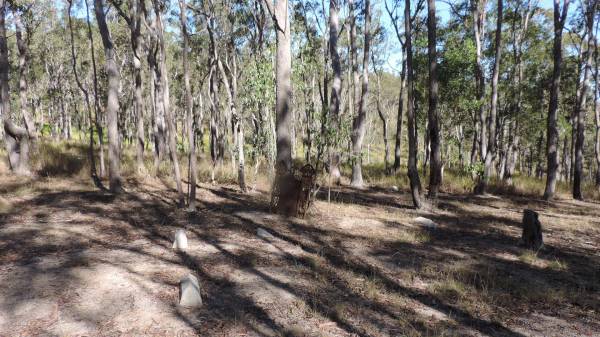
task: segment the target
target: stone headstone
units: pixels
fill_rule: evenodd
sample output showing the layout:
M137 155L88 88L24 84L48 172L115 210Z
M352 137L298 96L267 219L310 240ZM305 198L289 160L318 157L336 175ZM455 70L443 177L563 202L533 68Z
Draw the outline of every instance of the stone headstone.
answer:
M392 186L391 185L391 190L394 191L399 191L399 190L398 186L394 186L396 185Z
M523 224L522 240L523 244L529 249L538 250L543 247L543 241L541 224L539 220L539 216L537 212L529 209L525 209L523 215L522 226Z
M273 239L274 237L273 235L264 229L262 228L258 228L257 231L257 236L258 236L265 239Z
M186 235L184 230L182 229L178 229L175 234L175 236L172 248L178 250L184 250L188 248L188 243Z
M418 217L413 220L414 222L415 223L428 229L433 229L437 228L437 224L433 221L427 218L423 217Z
M180 280L179 299L179 305L185 307L192 308L196 308L202 306L202 300L200 292L200 288L199 283L196 277L190 274L189 274Z

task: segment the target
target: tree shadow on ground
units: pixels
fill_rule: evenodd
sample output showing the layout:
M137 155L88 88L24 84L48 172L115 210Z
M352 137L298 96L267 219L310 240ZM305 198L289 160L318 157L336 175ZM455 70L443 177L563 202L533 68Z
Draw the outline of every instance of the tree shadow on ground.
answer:
M461 302L429 289L420 289L397 279L402 270L410 268L435 281L437 274L425 272L432 268L469 260L455 276L477 291L483 290L495 297L510 293L511 301L493 303L507 307L515 300L532 301L522 290L536 287L543 291L554 289L565 292L574 287L595 299L598 291L597 274L600 264L597 259L563 247L552 247L554 256L570 261L567 270L540 270L520 261L510 261L497 257L502 253L520 254L516 239L488 225L516 228L518 223L490 215L483 216L458 208L448 210L462 216L440 215L432 218L443 225L429 234L430 240L423 243L412 243L394 239L373 243L368 237L336 230L317 219L291 219L268 214L267 196L241 194L231 188L203 187L202 192L215 198L203 200L197 213L176 212L171 201L176 199L176 191L171 189L156 191L139 183L131 185L128 193L117 196L102 192L78 191L42 193L29 200L15 204L11 212L0 218L0 266L17 266L25 269L27 279L38 280L50 273L56 283L68 283L80 288L76 270L97 263L106 263L170 289L178 286L174 275L158 279L138 272L127 262L87 257L89 251L126 251L158 265L188 270L198 276L201 281L205 306L195 311L183 310L174 306L173 298L162 299L163 305L172 308L179 318L201 335L239 331L240 325L255 335L293 335L295 324L288 315L257 301L231 273L239 270L262 282L291 295L292 302L307 307L295 317L301 321L336 323L332 335L387 336L412 332L422 336L453 328L459 334L470 332L492 336L524 337L498 321L479 317L461 306ZM394 203L394 198L383 191L340 191L345 201L373 207ZM179 228L186 228L191 239L211 249L208 255L194 251L173 253L171 249L172 234ZM4 303L26 302L43 294L29 289L27 284L10 286ZM406 305L407 301L442 313L456 323L432 322L430 318ZM275 237L271 239L257 238L256 231L259 227L267 229ZM590 304L576 302L580 295L565 296L565 302L585 307ZM74 295L58 291L53 295L68 303ZM285 282L271 274L272 270L279 270L291 279ZM54 260L52 267L41 267L40 261ZM0 310L14 316L12 309L3 305ZM68 305L63 305L63 310L70 310Z

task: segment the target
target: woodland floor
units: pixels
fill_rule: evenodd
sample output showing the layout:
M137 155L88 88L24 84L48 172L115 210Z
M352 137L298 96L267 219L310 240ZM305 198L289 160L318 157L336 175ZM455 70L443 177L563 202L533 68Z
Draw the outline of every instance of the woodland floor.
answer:
M332 190L332 203L318 199L306 219L284 218L269 213L267 187L242 195L235 186L199 184L199 212L193 213L175 208L175 192L169 182L155 178L126 179L126 192L116 197L93 188L85 179L62 177L24 180L0 174L0 336L418 336L600 336L600 203L563 200L548 203L525 197L442 195L435 211L414 211L406 191L395 192L378 186L359 191L345 187ZM546 246L537 256L519 246L521 214L524 207L539 211ZM182 309L177 306L179 278L193 272L200 280L204 305L199 310ZM171 250L173 235L178 228L185 228L191 246L184 253ZM426 216L440 225L428 231L411 222L417 216ZM259 238L255 232L260 226L274 235L272 240Z

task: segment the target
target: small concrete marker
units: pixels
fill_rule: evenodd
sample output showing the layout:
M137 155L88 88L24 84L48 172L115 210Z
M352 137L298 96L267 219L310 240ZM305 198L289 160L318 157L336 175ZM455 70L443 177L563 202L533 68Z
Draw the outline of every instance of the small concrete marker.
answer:
M264 229L262 228L258 228L257 231L257 235L262 238L267 239L274 239L274 236L270 233Z
M437 228L437 224L431 220L427 218L423 217L418 217L413 220L415 223L420 225L428 229L435 229Z
M196 277L190 274L189 274L180 280L179 299L179 305L183 307L192 308L196 308L202 306L202 299L201 297L199 283Z
M178 250L184 250L188 248L188 243L186 235L184 230L182 229L178 229L175 234L175 237L172 248Z
M392 186L391 185L391 190L394 191L399 191L399 190L398 186L394 186L396 185Z

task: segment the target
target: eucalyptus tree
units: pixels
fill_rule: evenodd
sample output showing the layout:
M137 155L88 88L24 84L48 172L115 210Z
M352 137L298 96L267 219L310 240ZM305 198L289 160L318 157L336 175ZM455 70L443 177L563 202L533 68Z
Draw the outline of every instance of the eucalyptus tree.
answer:
M497 145L496 136L498 101L498 83L500 70L501 58L503 10L503 0L498 0L497 5L496 31L495 35L493 72L492 77L491 89L492 89L491 95L490 112L487 118L488 146L484 161L484 170L483 175L477 185L475 192L479 194L485 193L486 188L492 173L494 156L496 156L496 147Z
M369 79L369 61L371 38L370 26L371 18L371 9L370 0L365 0L364 5L364 38L363 55L361 92L357 114L353 121L353 128L351 136L352 142L352 154L353 160L351 185L355 187L363 187L362 166L362 144L365 132L367 113L367 107Z
M23 23L22 16L32 15L30 12L30 5L13 5L13 15L15 30L16 43L18 52L19 86L19 101L21 113L26 128L31 141L35 141L37 137L37 131L28 106L28 85L27 80L30 57L28 47L29 48L31 28L24 28ZM26 37L22 36L24 32L28 33Z
M486 9L487 0L473 0L471 5L472 9L474 38L476 49L475 80L477 89L475 97L479 105L479 114L476 126L478 126L479 140L479 157L484 161L487 154L487 142L485 116L485 107L484 103L485 93L485 77L483 65L483 52L485 37ZM473 155L470 161L474 162Z
M547 145L546 149L547 155L547 177L545 191L543 197L547 200L552 199L555 193L557 174L559 164L558 155L558 138L559 136L557 122L557 113L559 100L562 63L562 33L567 15L569 4L569 0L565 0L561 10L560 5L560 0L554 0L553 20L554 26L553 55L553 66L552 79L550 91L550 100L548 109L547 128Z
M0 83L1 117L3 121L4 131L4 140L8 156L8 160L10 169L17 174L27 175L30 174L29 165L29 134L26 128L18 126L11 121L12 115L10 100L9 79L10 66L8 56L8 52L6 20L6 16L8 9L7 0L0 0Z
M119 193L122 189L122 185L120 169L120 148L118 130L118 116L119 106L118 93L120 85L120 75L118 66L115 57L115 49L106 20L104 8L104 0L94 0L94 6L97 24L101 35L105 54L105 69L108 81L107 90L107 96L106 111L108 130L109 188L114 193Z
M339 22L338 13L339 9L338 0L330 0L329 5L329 45L332 69L333 71L333 78L331 86L331 97L329 103L330 127L339 130L340 126L340 107L342 83L341 74L341 67L340 56L338 50L338 38ZM329 164L329 174L337 184L340 180L340 169L339 171L340 157L337 147L337 141L330 145Z
M428 30L428 60L429 64L428 95L428 101L429 105L428 114L428 130L431 149L431 158L429 188L429 198L436 198L442 179L441 172L442 166L440 148L441 143L440 139L438 103L437 54L436 50L437 46L437 34L436 13L435 0L427 0L428 8L427 24Z
M190 83L190 70L188 56L189 42L189 38L187 18L187 7L186 0L179 0L180 20L182 39L182 60L184 83L184 89L185 95L184 100L186 115L186 127L188 134L189 149L188 170L189 187L188 200L188 207L190 211L196 211L196 181L197 177L196 156L196 148L194 124L193 122L194 116L194 111L192 95Z
M581 78L581 86L575 103L574 114L576 122L575 157L573 184L573 197L579 200L583 200L582 187L583 176L584 174L583 151L585 136L587 102L588 90L590 86L589 78L592 71L593 52L592 47L594 36L594 27L598 0L582 1L582 9L584 13L586 47Z
M413 50L412 45L412 25L410 5L411 0L405 0L405 13L404 17L405 25L406 61L406 72L407 111L408 143L409 141L408 156L408 175L412 198L414 206L418 209L422 207L421 198L421 184L417 167L417 136L416 117L414 103Z
M276 114L276 165L288 170L292 169L291 136L291 123L292 119L291 106L292 87L291 80L291 38L290 19L288 15L288 0L275 0L274 4L269 0L263 0L266 6L272 19L274 28L276 32L277 49L276 56L276 104L275 108Z
M396 37L401 46L402 55L402 59L400 79L400 85L398 97L397 117L395 141L393 172L399 172L401 161L403 114L406 100L406 83L407 53L405 40L406 34L402 32L401 28L402 24L401 24L398 12L401 1L395 0L392 1L393 6L389 6L387 0L384 2L384 6L392 23ZM409 15L409 19L413 25L423 7L424 0L419 0L416 7L414 15Z
M145 171L144 162L145 136L144 129L144 105L143 94L142 71L142 52L143 44L142 27L144 24L145 0L128 0L128 11L121 7L120 1L116 0L111 0L120 15L126 22L130 31L130 39L133 63L134 83L134 109L136 117L136 138L137 142L136 151L136 162L138 174Z

